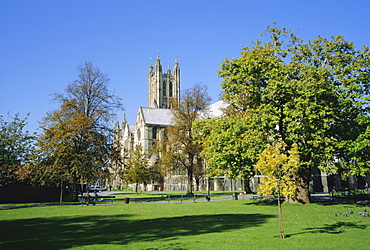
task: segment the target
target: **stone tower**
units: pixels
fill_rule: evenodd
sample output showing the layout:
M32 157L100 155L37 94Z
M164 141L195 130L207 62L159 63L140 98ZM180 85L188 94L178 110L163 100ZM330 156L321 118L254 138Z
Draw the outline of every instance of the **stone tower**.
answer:
M164 74L162 68L160 61L159 55L157 55L155 70L153 67L152 62L150 62L148 77L148 108L159 108L166 109L170 108L169 101L173 97L175 101L179 101L180 97L180 71L179 64L177 58L174 64L174 69L172 74L169 64L167 70Z

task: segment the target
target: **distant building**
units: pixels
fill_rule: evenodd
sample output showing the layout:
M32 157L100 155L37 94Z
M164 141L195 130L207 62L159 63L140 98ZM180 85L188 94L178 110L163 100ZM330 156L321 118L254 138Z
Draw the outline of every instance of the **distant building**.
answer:
M145 152L149 152L155 142L164 138L166 127L172 124L173 115L168 101L172 98L178 101L180 100L180 68L177 58L172 72L169 65L165 72L163 72L159 56L158 55L154 66L150 63L148 75L148 107L139 107L135 125L129 125L125 116L122 123L116 122L114 128L114 138L113 142L118 151L118 153L124 160L130 158L130 151L134 149L135 145L140 144ZM152 183L147 185L147 190L162 190L185 191L187 186L187 178L186 173L177 173L170 176L164 176L162 183ZM122 188L126 186L121 177L125 169L124 162L113 162L109 169L110 173L110 185L116 188ZM208 107L208 114L213 117L218 117L222 115L222 109L225 105L224 101L218 101ZM157 155L149 155L149 164L154 164L157 159ZM222 190L225 185L224 181L218 184L216 184L215 190ZM201 182L201 189L205 190L209 183L206 179Z
M122 157L126 158L130 157L130 152L136 144L140 144L145 152L150 152L152 146L156 141L164 138L165 132L165 128L170 125L173 117L169 102L171 98L179 101L180 97L180 70L177 58L174 64L173 73L168 65L166 72L163 72L159 56L156 59L155 67L150 63L148 75L148 107L139 107L135 125L128 125L126 117L120 126L117 120L114 129L114 143ZM110 169L111 175L111 182L114 187L122 187L125 185L122 181L121 176L124 170L124 163L113 162ZM147 189L163 189L163 183L158 183L154 185L149 184ZM154 164L156 156L150 156L149 163Z
M110 177L107 184L116 188L123 188L127 187L121 177L125 169L124 160L130 158L130 152L134 149L135 145L140 144L145 152L149 152L155 142L165 137L165 129L172 124L173 115L168 101L172 98L178 101L180 100L180 67L176 58L172 72L168 65L167 71L163 72L159 56L156 57L155 67L150 63L148 75L148 107L139 107L138 110L135 125L129 125L125 117L121 124L117 121L114 127L114 137L113 142L118 150L117 154L123 158L123 162L113 162L109 168ZM338 175L331 175L321 172L317 169L312 169L312 180L310 184L310 192L327 192L332 189L338 189L362 187L369 182L369 174L366 178L358 177L351 177L346 181L341 180ZM151 183L147 185L147 190L186 191L187 183L187 178L186 173L177 173L163 177L162 183ZM200 190L214 190L218 191L231 190L242 190L242 184L240 180L230 180L222 176L209 180L205 177L200 181L199 186ZM223 114L222 110L226 107L226 103L222 101L218 101L208 106L206 114L214 118L220 117ZM250 179L249 184L252 191L256 191L259 183L259 177L255 176ZM148 155L149 159L149 164L154 164L157 159L157 155ZM199 117L202 118L202 112Z

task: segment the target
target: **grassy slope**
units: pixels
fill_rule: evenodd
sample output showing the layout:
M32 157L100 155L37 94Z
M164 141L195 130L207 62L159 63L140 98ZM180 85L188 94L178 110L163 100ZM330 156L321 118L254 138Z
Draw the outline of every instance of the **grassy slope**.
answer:
M0 210L0 249L66 249L70 248L83 249L259 249L323 249L327 248L346 249L369 249L370 235L370 217L361 217L357 213L367 208L350 205L331 205L327 206L316 204L309 205L289 204L283 204L285 233L291 237L284 239L278 239L278 222L276 206L246 201L220 201L214 202L171 204L152 203L105 206L56 206L23 208L4 210ZM332 215L338 212L345 213L351 210L355 213L347 217Z

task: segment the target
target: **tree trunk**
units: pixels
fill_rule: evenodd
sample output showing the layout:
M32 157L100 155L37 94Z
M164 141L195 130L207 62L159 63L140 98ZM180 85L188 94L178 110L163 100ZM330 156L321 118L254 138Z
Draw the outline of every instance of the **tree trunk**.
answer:
M200 178L199 177L195 177L195 191L200 191Z
M294 177L295 182L297 187L297 196L293 198L289 198L288 201L291 203L293 203L310 204L310 200L309 183L311 175L309 166L302 166L302 167L298 173Z
M188 174L187 189L187 194L193 194L193 173L192 168L188 168Z
M63 198L63 180L61 177L60 195L60 206L62 206Z
M72 178L73 196L73 201L78 201L78 193L79 195L77 186L78 184L78 180L77 176L73 175Z
M187 185L187 194L193 194L193 180L194 162L194 155L190 153L188 153L189 166L186 167L187 171L188 178Z
M279 223L279 230L280 234L279 238L285 238L283 227L283 220L281 204L280 186L278 189L278 207Z
M248 179L244 179L242 180L243 184L243 190L247 193L251 193L251 191L249 183L249 177Z

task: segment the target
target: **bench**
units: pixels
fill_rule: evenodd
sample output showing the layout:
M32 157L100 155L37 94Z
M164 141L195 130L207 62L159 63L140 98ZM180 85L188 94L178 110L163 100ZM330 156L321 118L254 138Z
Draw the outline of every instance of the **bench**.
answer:
M334 202L336 198L342 199L346 199L350 200L352 199L354 203L355 203L362 200L368 200L370 197L370 195L367 189L345 189L343 190L333 190L329 192L329 196L330 194L333 202Z
M277 195L270 195L267 197L263 195L256 194L252 196L252 199L255 200L268 200L270 201L277 200ZM282 196L281 195L280 200L284 200L284 197Z
M79 202L88 204L94 204L100 202L106 201L110 201L112 204L115 200L115 196L102 196L94 197L90 196L90 197L83 196L79 196Z
M193 201L195 204L196 194L182 194L180 195L167 195L164 199L168 201L168 203L172 200L180 200L182 204L183 199L184 200L193 200Z
M356 190L354 189L345 189L343 190L333 190L329 192L329 195L331 195L333 199L336 198L352 198L356 196Z
M81 202L83 206L83 202L84 203L88 204L86 205L90 204L94 204L100 201L99 197L85 196L79 196L79 202Z
M260 200L264 199L264 196L262 195L253 195L252 199L253 197L253 200Z
M99 201L110 201L113 205L113 203L115 200L115 196L104 196L100 198L103 198Z

